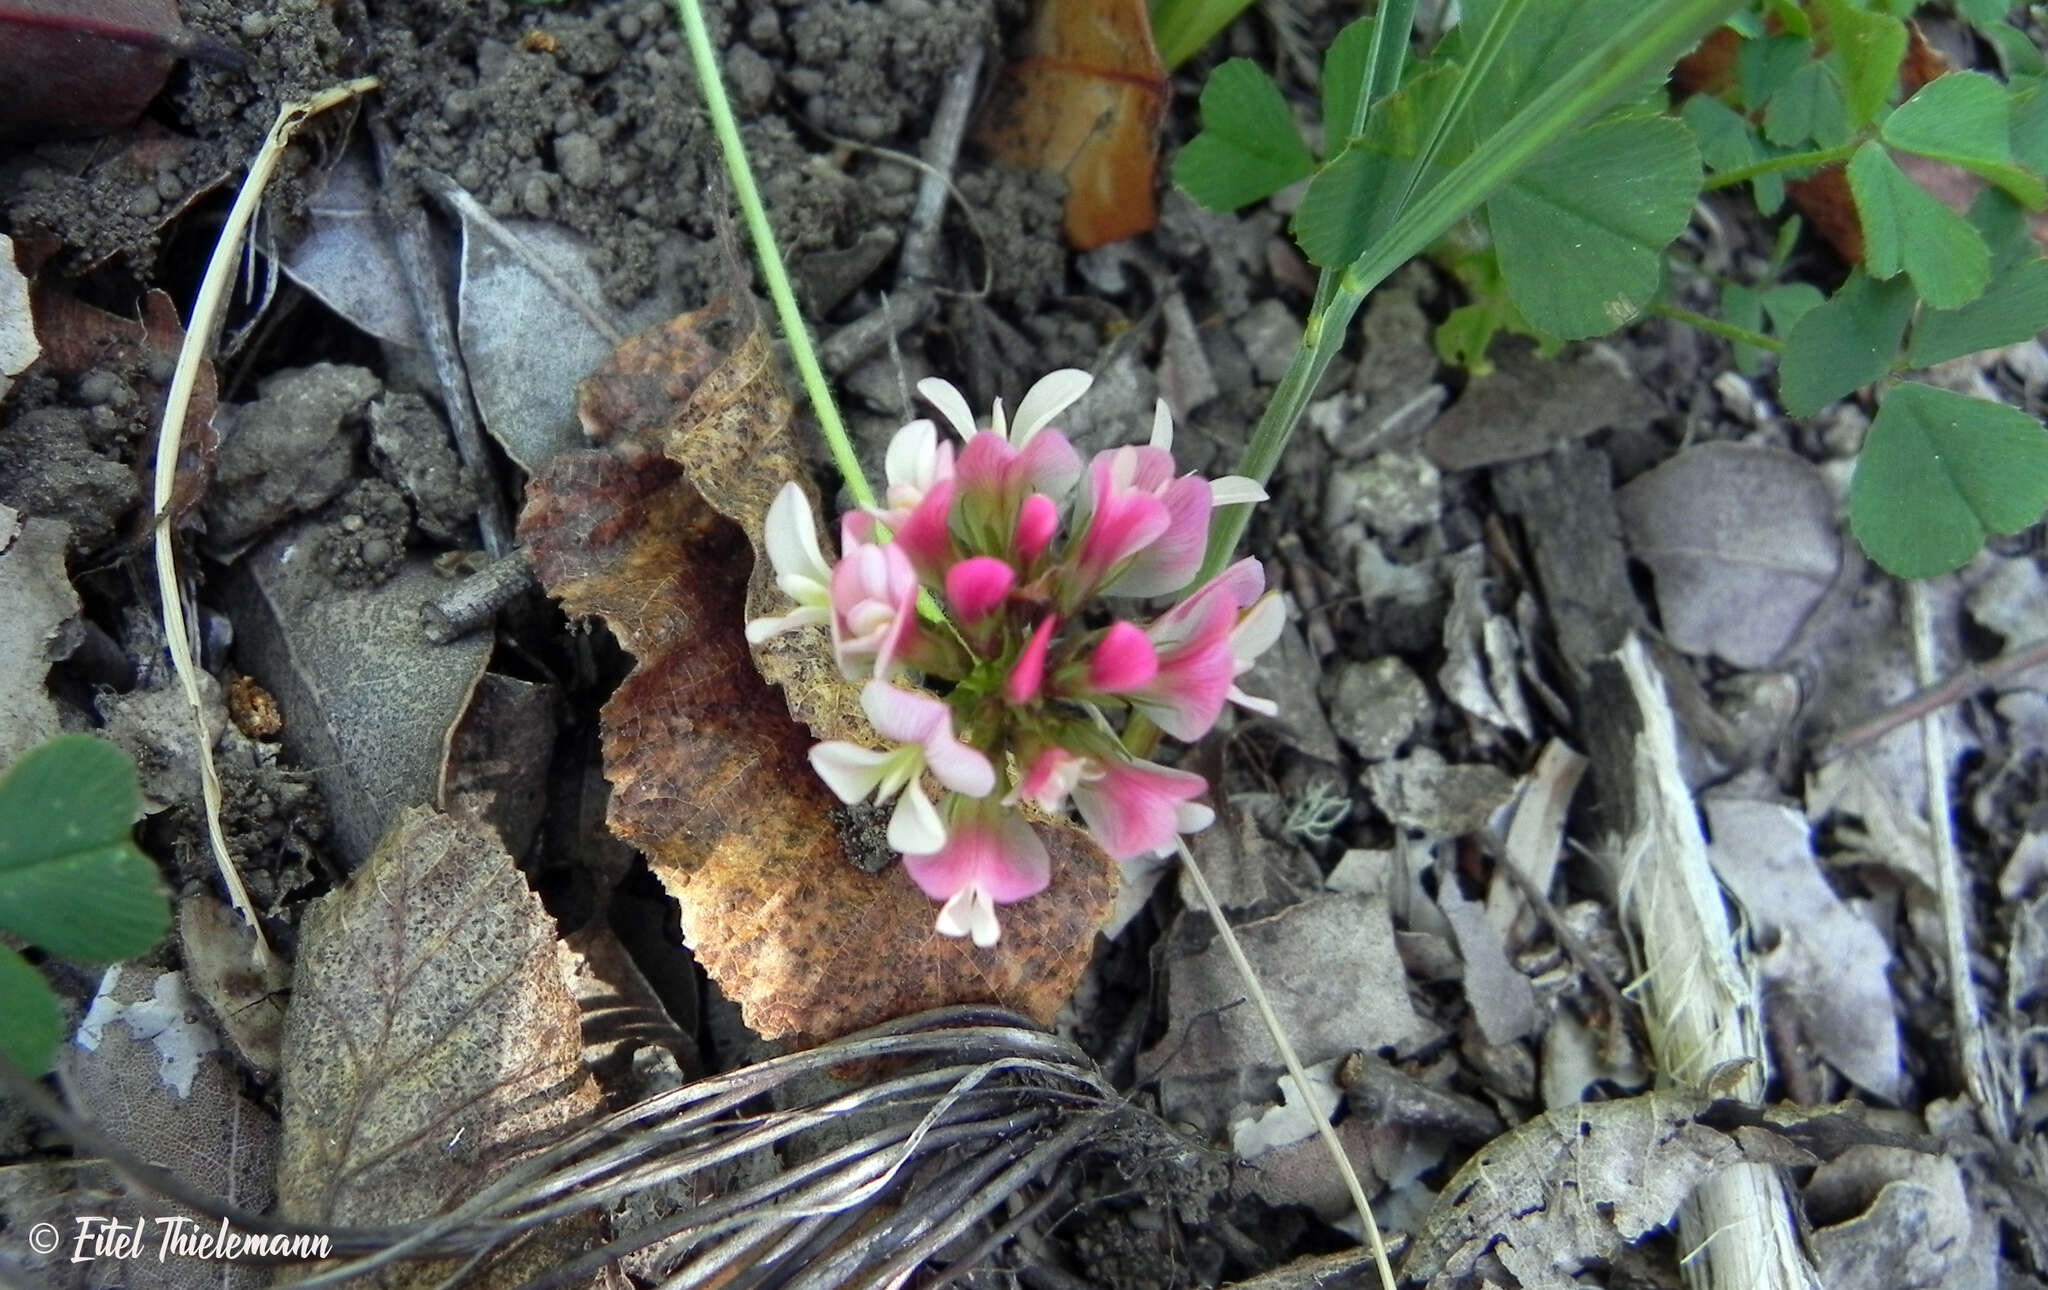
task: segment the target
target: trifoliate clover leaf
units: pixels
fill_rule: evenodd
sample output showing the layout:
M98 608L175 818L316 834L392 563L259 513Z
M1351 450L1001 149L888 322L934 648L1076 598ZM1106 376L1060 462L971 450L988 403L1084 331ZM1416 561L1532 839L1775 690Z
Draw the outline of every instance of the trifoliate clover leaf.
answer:
M1903 271L1928 303L1938 309L1956 309L1982 294L1990 278L1990 252L1983 239L1966 220L1912 181L1875 140L1861 145L1846 169L1864 237L1866 266L1874 278L1889 279Z
M1853 534L1880 566L1899 577L1935 577L1964 565L1977 553L1988 535L2015 533L2038 521L2048 506L2048 431L2020 409L1909 382L1890 391L1869 429L1850 487L1849 514Z
M1895 17L1858 8L1844 0L1817 0L1815 8L1822 20L1829 50L1828 61L1840 74L1851 128L1860 128L1876 120L1883 111L1896 84L1908 42L1905 24Z
M1250 59L1237 58L1226 61L1212 73L1199 98L1202 131L1183 148L1173 167L1174 180L1201 205L1219 211L1233 210L1262 199L1311 173L1316 164L1296 125L1291 110L1270 77Z

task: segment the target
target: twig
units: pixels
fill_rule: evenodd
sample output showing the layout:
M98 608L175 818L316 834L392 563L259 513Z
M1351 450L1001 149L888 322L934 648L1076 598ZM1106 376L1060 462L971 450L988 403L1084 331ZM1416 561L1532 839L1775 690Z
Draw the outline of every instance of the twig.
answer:
M1547 895L1531 878L1512 863L1502 863L1496 867L1529 903L1574 964L1585 976L1606 1003L1616 1024L1631 1032L1638 1031L1637 1011L1567 923Z
M841 375L894 339L897 335L929 318L937 308L936 292L927 285L915 284L887 295L874 310L835 331L819 345L819 361L830 374Z
M460 460L480 483L478 525L484 548L495 558L512 550L511 531L460 353L444 280L432 250L425 214L409 192L403 195L387 192L380 211L390 225L395 246L420 327L423 342L431 357ZM381 172L395 151L389 128L373 116L370 127Z
M158 437L153 496L155 562L166 644L186 697L195 731L208 838L231 903L253 931L253 953L258 966L268 969L275 961L256 912L234 864L221 823L223 799L198 682L199 670L187 626L170 516L184 425L201 365L219 327L223 304L238 267L240 247L291 134L308 118L376 87L375 78L361 78L283 106L252 163L222 228L199 289L169 388Z
M1298 1090L1305 1091L1313 1087L1267 996L1183 837L1176 837L1183 870L1191 878L1233 964L1243 981ZM1312 1115L1319 1133L1347 1189L1368 1237L1383 1290L1396 1290L1396 1283L1381 1233L1357 1175L1327 1116Z
M2015 1105L1993 1068L1982 1015L1975 998L1966 912L1967 893L1954 840L1954 823L1948 776L1950 772L1946 735L1935 704L1919 715L1926 788L1926 803L1934 844L1940 917L1943 927L1951 1008L1959 1045L1965 1083L1989 1132L2000 1142L2013 1142ZM1907 603L1917 679L1926 687L1937 675L1932 618L1925 581L1907 582Z
M515 550L454 585L448 592L421 606L422 634L430 644L448 644L475 629L537 584L537 576L526 553Z
M897 281L899 287L932 281L934 257L952 173L964 135L984 57L984 49L977 43L970 47L945 83L924 150L924 159L929 167L923 174L900 254Z
M856 505L874 508L877 500L860 464L809 336L766 214L722 79L719 60L698 0L674 0L706 108L790 352L826 443Z
M1849 729L1830 743L1817 759L1818 764L1829 763L1909 722L1919 720L1982 689L1988 688L2011 676L2048 663L2048 638L2010 649L1984 664L1967 664L1938 684L1928 672L1917 677L1924 687L1892 707Z

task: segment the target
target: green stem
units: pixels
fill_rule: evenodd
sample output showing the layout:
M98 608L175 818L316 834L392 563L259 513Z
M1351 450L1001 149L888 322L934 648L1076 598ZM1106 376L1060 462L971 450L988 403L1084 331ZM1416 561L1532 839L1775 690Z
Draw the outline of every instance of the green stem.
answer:
M1650 312L1659 316L1688 325L1700 331L1734 342L1749 345L1774 354L1782 353L1785 347L1782 341L1743 327L1680 307L1659 301L1651 303Z
M1654 61L1673 59L1712 24L1740 6L1740 0L1675 0L1669 3L1644 6L1564 74L1528 102L1399 216L1359 259L1343 270L1324 307L1310 313L1295 355L1254 430L1237 472L1267 483L1315 389L1342 346L1349 324L1368 293L1487 199L1545 149L1582 124L1626 88ZM1249 505L1220 508L1212 522L1209 547L1198 581L1214 576L1228 561L1249 522Z
M698 0L675 0L698 76L708 113L781 325L822 434L856 504L873 508L877 500L863 473L811 343L756 186Z
M1707 177L1703 184L1703 191L1712 191L1742 183L1757 177L1789 170L1815 168L1847 161L1861 144L1859 139L1836 147L1770 157L1742 166L1718 172Z

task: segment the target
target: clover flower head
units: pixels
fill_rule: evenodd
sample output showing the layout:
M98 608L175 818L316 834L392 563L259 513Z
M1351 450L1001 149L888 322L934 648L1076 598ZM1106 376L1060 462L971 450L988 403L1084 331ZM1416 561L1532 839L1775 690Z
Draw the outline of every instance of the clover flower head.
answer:
M769 510L765 546L792 611L748 624L752 642L813 623L829 626L840 670L863 684L861 704L883 747L833 741L812 748L811 764L841 801L895 802L887 834L913 882L939 904L934 930L987 948L1000 940L999 908L1038 895L1051 881L1049 852L1021 811L1075 812L1106 853L1121 861L1161 855L1213 821L1201 776L1128 754L1112 730L1115 717L1143 715L1181 741L1202 738L1231 703L1270 716L1275 705L1242 692L1237 682L1279 637L1286 611L1256 561L1244 560L1193 589L1215 507L1264 500L1264 489L1241 476L1209 480L1175 465L1172 416L1160 402L1146 442L1111 448L1084 462L1054 421L1088 391L1091 377L1071 368L1040 379L1007 418L999 400L984 428L954 385L929 378L917 387L938 415L904 425L888 447L886 504L844 516L839 559L823 560L806 494L791 484ZM944 626L919 622L919 595L928 592L950 617ZM1139 599L1172 597L1164 612L1145 613Z

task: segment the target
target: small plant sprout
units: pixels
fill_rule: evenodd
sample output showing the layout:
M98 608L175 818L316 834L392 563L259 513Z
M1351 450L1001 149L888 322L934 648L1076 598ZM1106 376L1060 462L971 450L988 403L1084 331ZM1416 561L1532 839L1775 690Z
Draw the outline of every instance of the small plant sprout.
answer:
M1120 861L1162 855L1213 820L1202 777L1132 756L1104 719L1141 714L1180 740L1200 739L1231 702L1265 714L1275 709L1235 683L1277 636L1285 613L1255 560L1244 560L1191 591L1216 506L1264 500L1264 489L1247 478L1206 479L1175 467L1170 413L1158 405L1148 443L1108 449L1087 463L1052 422L1090 388L1089 374L1068 368L1039 380L1007 419L999 402L982 428L954 385L926 379L918 389L961 443L944 442L935 420L915 420L899 430L887 452L884 504L844 515L839 560L823 561L805 492L789 483L769 511L766 544L779 586L798 607L747 625L752 642L818 623L829 627L840 672L863 685L862 706L886 748L829 740L812 749L811 764L841 801L897 801L887 836L913 882L940 904L935 930L988 948L1000 938L997 907L1030 898L1050 883L1050 856L1018 808L1027 804L1054 815L1073 807L1105 852ZM1134 601L1185 592L1175 604L1147 622ZM919 594L928 592L948 612L944 623L919 618ZM935 805L921 785L926 771L946 792Z

